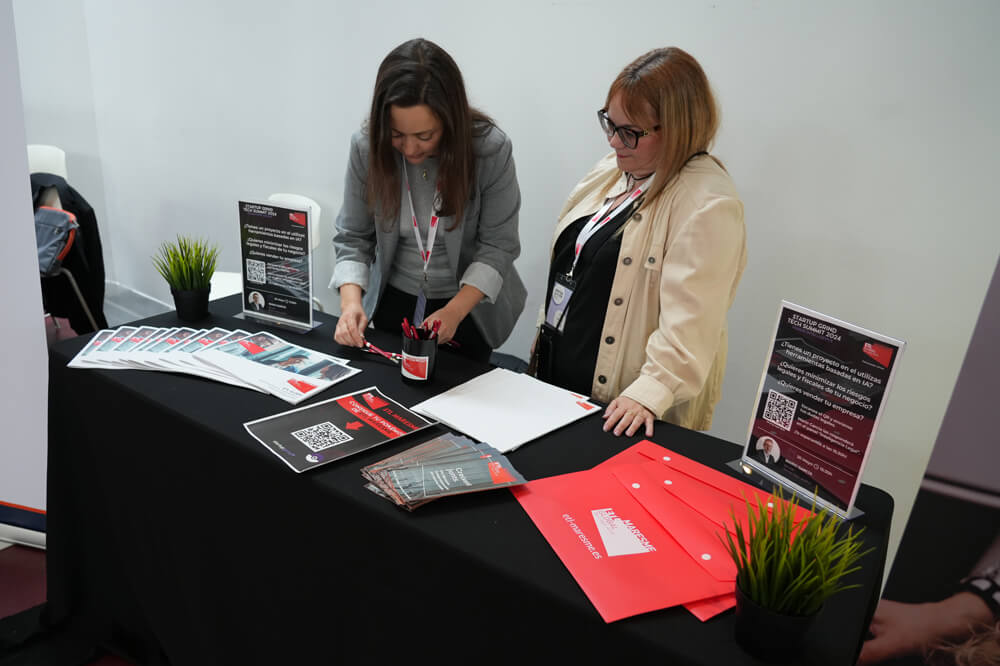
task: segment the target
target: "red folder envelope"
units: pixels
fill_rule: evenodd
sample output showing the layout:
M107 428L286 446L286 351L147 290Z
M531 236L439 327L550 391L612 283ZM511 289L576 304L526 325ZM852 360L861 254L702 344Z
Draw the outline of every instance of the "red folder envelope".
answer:
M615 456L590 471L538 480L515 489L514 494L606 621L681 604L703 621L736 605L733 593L736 570L722 541L723 525L733 530L733 515L744 525L747 518L745 500L768 502L769 494L645 440ZM798 509L797 521L809 515L809 511Z
M718 580L690 556L679 544L643 507L610 470L596 469L537 480L512 489L517 498L606 622L731 592L734 582Z
M745 526L747 517L746 499L756 506L758 499L769 507L770 494L730 476L685 457L647 440L643 440L601 464L598 468L612 467L627 463L636 463L654 460L674 471L670 484L664 484L666 490L720 527L724 524L732 531L733 527L733 518L729 511L734 511L737 520ZM798 506L794 520L795 524L812 515L810 511Z
M699 514L697 522L703 530L706 526L713 535L720 535L723 523L731 533L734 529L733 519L729 512L733 511L738 521L745 527L747 518L746 499L755 504L760 499L767 505L770 501L770 496L756 488L653 443L647 439L603 462L599 467L610 467L654 461L673 471L667 488L671 494ZM684 604L686 609L703 621L735 606L735 595L731 592L721 596ZM796 510L796 523L812 514L799 506ZM682 540L685 535L692 536L696 534L692 530L680 531ZM724 558L731 567L732 563L727 551L723 551ZM686 520L691 520L693 516L690 511L681 516ZM678 535L668 524L664 526L673 534ZM686 548L689 553L693 552L689 544ZM705 520L711 521L710 525L705 524Z

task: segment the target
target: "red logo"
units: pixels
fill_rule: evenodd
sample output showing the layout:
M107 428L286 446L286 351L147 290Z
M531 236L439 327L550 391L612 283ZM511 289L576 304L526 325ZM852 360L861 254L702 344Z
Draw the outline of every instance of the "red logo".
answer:
M303 213L289 213L289 219L293 222L300 225L306 225L306 215Z
M411 357L403 355L402 368L408 377L419 379L427 379L428 357Z
M372 409L377 410L389 404L389 403L370 392L362 394L362 397L365 401Z
M304 381L297 379L291 379L287 381L289 384L301 392L306 393L316 388L316 386L310 384Z
M359 421L353 421L346 424L346 428L349 430L357 430L363 427L363 424Z
M882 344L866 342L863 347L863 352L882 366L887 368L892 358L893 349Z
M509 471L503 467L501 463L494 461L488 463L488 467L491 479L494 484L507 483L512 483L516 481Z
M253 355L266 351L257 344L244 340L239 342L239 344L249 351Z

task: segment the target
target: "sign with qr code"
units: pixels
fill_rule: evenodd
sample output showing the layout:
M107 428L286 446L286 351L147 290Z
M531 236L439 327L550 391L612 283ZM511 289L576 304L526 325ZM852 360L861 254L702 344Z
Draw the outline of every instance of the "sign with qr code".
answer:
M285 324L300 331L313 328L310 227L312 223L309 207L295 208L270 202L264 203L241 201L238 203L243 273L243 316L256 318L268 323Z
M393 440L429 426L432 422L409 410L382 393L374 386L324 401L313 405L292 410L243 424L246 430L266 448L297 472L302 472L343 458Z
M783 301L763 374L741 462L796 493L806 504L814 500L842 517L850 517L875 432L905 343L802 307Z

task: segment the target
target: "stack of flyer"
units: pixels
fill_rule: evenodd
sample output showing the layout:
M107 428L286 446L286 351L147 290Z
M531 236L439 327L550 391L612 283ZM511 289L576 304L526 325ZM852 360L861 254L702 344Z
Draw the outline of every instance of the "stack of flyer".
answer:
M411 510L439 497L480 491L523 484L525 479L500 452L487 444L477 443L463 436L449 433L363 468L362 475L369 481L366 488L404 508Z
M350 367L347 360L323 354L288 342L270 333L218 328L198 330L184 327L164 328L123 326L116 329L99 331L68 365L73 368L124 369L154 370L186 373L274 395L292 404L296 404L357 373L359 369Z

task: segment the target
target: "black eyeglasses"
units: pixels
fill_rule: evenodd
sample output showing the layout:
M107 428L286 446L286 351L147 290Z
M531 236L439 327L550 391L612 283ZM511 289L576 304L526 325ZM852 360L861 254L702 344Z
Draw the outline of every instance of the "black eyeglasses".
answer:
M606 109L602 109L597 112L600 124L609 139L613 134L617 134L622 143L626 148L635 149L640 138L660 129L660 125L656 125L650 130L616 126L610 119Z

